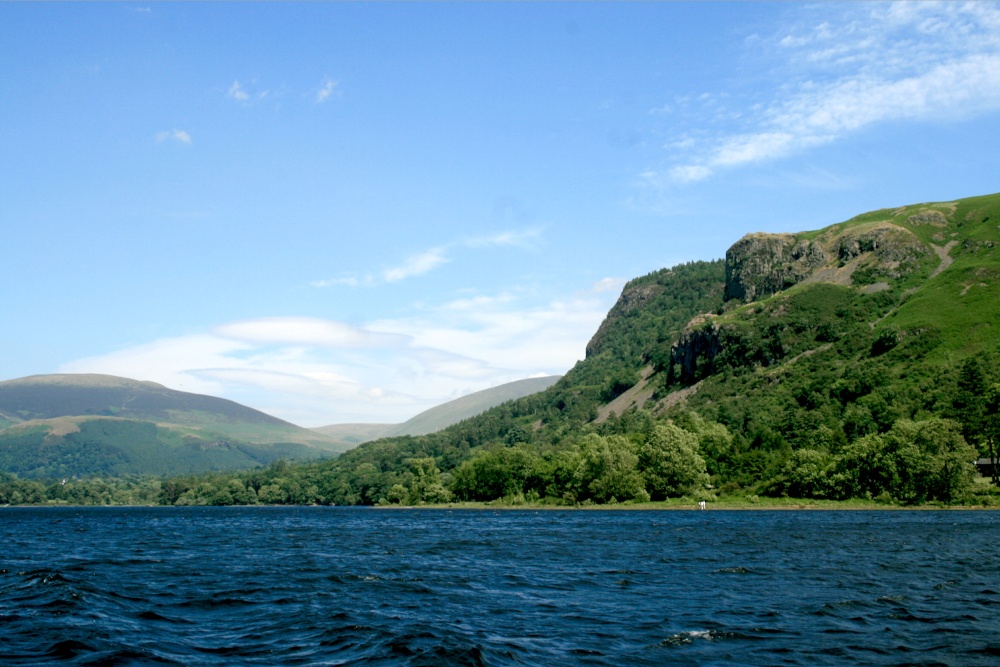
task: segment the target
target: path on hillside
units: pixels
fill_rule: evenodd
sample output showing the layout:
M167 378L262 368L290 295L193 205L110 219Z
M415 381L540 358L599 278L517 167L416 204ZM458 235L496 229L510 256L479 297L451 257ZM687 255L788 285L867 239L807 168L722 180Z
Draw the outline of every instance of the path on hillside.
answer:
M929 279L936 277L938 275L952 264L954 260L949 253L957 244L957 240L953 240L942 246L931 244L931 246L939 257L941 261L939 265L932 272L929 277Z

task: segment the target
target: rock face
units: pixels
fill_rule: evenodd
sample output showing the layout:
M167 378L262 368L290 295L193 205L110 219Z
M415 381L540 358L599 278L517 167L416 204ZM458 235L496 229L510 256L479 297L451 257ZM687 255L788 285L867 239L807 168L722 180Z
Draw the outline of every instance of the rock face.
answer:
M852 227L842 232L835 228L814 239L803 239L791 234L748 234L727 250L725 298L749 303L771 295L804 281L824 281L850 285L855 271L860 269L888 279L896 279L915 269L917 261L930 254L930 250L908 229L886 222L879 222Z
M819 243L800 239L790 234L770 234L757 233L745 235L726 252L726 277L725 298L750 302L780 291L797 283L828 262L828 254Z
M856 287L872 292L890 288L889 281L905 277L922 266L921 260L932 253L908 228L883 220L846 227L835 226L822 233L805 238L792 234L747 234L726 252L725 281L725 299L749 303L761 300L802 282L829 282ZM740 329L724 316L699 316L692 320L670 350L668 382L694 383L710 373L720 354L726 355L728 363L771 365L781 357L776 350L759 349L751 359L742 348ZM910 224L937 224L944 216L936 211L918 213L907 218Z
M892 269L897 269L902 262L918 259L928 254L928 249L909 230L889 224L882 224L854 232L848 232L837 238L837 256L842 263L870 253L872 261L879 263L891 277L900 277L892 274Z
M690 385L700 379L708 370L715 358L722 351L722 340L719 329L714 323L708 323L708 318L700 317L692 321L675 344L671 347L668 383L679 381L683 384Z
M871 293L890 289L893 283L918 271L926 271L929 278L934 276L925 259L935 253L907 225L916 228L938 227L949 224L947 216L935 208L908 207L894 212L876 212L867 220L853 220L816 232L793 234L752 233L745 236L728 249L725 259L724 301L730 302L715 314L695 316L669 349L658 351L654 360L657 369L667 369L670 382L693 383L711 373L715 364L772 365L782 358L781 350L759 348L728 314L735 306L760 301L801 283L834 283ZM609 331L620 318L649 306L665 289L662 285L646 282L627 286L621 296L587 346L587 357L600 353L605 346ZM945 256L952 246L941 246L942 267L947 268Z
M947 227L948 223L948 219L941 211L935 210L926 210L907 217L907 223L914 225L929 225L937 227Z

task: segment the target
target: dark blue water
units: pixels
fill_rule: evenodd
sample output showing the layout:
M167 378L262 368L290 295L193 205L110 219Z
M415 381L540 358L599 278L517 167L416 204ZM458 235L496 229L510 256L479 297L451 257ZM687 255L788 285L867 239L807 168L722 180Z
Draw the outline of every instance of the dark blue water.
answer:
M326 508L8 508L0 510L0 661L4 664L201 664L546 665L1000 665L1000 514L987 512L706 512L373 510Z

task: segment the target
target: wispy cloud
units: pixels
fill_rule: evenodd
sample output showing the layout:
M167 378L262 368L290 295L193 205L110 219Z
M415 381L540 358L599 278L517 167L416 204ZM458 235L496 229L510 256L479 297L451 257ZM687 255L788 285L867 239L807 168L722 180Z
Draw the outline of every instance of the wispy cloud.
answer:
M401 263L375 273L368 273L363 276L347 276L311 281L310 286L320 288L341 286L354 287L369 287L398 282L428 273L450 262L455 251L463 248L476 249L495 247L515 247L523 249L533 249L542 235L539 229L529 229L503 232L488 236L472 237L428 249L411 256Z
M238 80L237 80L232 83L227 92L227 94L230 98L240 102L247 102L250 98L249 94Z
M256 81L252 81L248 84L235 79L226 91L226 96L235 101L248 106L260 103L270 98L283 98L287 92L284 86L280 86L274 90L257 86Z
M397 282L412 277L424 274L449 261L444 247L431 249L409 258L402 264L385 270L382 275L385 282L390 283Z
M339 322L315 318L282 317L249 320L225 324L214 329L213 333L224 338L255 343L273 343L314 345L342 349L388 347L404 344L406 339L397 335L381 334Z
M318 318L274 317L223 323L203 333L169 338L62 365L61 372L96 372L155 381L172 388L227 397L305 426L352 422L400 422L428 408L461 395L531 376L563 373L582 357L588 338L603 319L616 294L607 290L611 283L602 280L598 285L549 302L529 302L524 294L479 295L423 308L416 316L385 319L360 325Z
M156 141L160 143L170 141L190 145L192 141L190 134L186 131L177 129L166 131L161 131L156 134Z
M349 276L347 277L326 279L309 282L310 286L318 288L323 288L339 286L357 287L362 284L363 281L353 276Z
M468 238L456 244L472 248L479 248L493 246L511 246L523 248L532 248L541 236L541 229L531 229L501 232L497 234L489 236Z
M888 4L832 5L804 8L811 22L791 27L768 39L755 40L753 48L763 48L777 63L774 76L782 78L764 101L732 116L741 118L742 129L671 144L673 152L695 156L666 169L667 178L677 184L706 179L719 170L783 158L843 139L853 133L885 122L953 120L1000 110L1000 10L995 3L899 2ZM810 12L831 10L835 13L818 18Z
M287 85L281 85L269 87L262 87L255 79L248 82L236 79L224 90L227 97L243 105L252 106L270 100L284 100L291 94L298 94ZM323 104L331 98L340 96L340 82L326 76L318 87L301 92L301 99L308 99L317 104Z
M321 86L316 92L314 98L317 103L322 103L335 94L339 94L338 82L330 78L326 78Z

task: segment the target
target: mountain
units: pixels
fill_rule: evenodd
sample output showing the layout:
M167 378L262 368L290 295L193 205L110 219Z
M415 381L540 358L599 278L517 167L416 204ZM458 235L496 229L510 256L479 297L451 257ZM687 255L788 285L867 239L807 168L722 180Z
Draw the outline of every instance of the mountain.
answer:
M50 476L145 474L175 474L220 469L257 466L283 457L301 459L325 457L346 449L350 446L229 400L169 389L159 384L103 375L41 375L0 382L0 469L26 476Z
M344 442L355 444L387 437L406 435L423 435L435 432L484 412L497 405L545 390L559 380L561 375L520 380L470 394L427 410L400 424L337 424L312 429L320 433Z
M432 435L387 438L364 444L316 470L335 491L327 500L340 503L413 502L456 496L467 499L531 496L558 502L706 493L701 474L718 493L787 493L815 497L881 497L901 502L952 498L967 491L975 455L988 456L1000 428L1000 194L877 210L815 231L770 234L750 233L735 242L724 259L683 264L631 280L588 344L586 357L546 391L503 404ZM691 473L684 483L663 481L683 460ZM649 448L675 448L666 460Z

